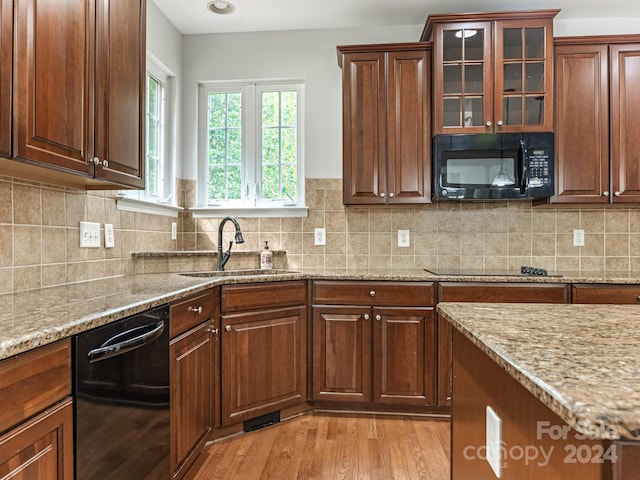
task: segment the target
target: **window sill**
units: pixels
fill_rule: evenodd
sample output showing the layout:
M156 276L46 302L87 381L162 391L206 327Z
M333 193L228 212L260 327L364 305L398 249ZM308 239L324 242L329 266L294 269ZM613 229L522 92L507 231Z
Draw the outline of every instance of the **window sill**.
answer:
M164 204L137 199L124 197L117 198L117 209L120 210L141 213L167 216L172 217L178 217L179 212L184 210L183 208Z
M218 217L230 215L240 218L253 218L257 217L261 218L272 217L308 217L308 206L285 206L271 207L257 206L255 207L199 207L190 209L194 218L205 218Z

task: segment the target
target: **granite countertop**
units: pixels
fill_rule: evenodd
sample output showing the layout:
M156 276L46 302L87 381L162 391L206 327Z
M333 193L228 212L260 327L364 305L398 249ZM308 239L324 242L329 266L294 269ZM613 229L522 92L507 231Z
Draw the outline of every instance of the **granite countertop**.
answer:
M577 431L598 439L621 439L640 440L640 306L606 305L573 305L442 303L436 307L442 315L544 404Z

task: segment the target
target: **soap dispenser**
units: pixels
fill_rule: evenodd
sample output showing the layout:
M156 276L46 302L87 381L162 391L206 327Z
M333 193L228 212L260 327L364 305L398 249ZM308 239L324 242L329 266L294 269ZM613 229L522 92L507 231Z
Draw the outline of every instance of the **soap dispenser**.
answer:
M273 268L272 252L269 250L268 241L264 241L265 245L260 255L260 266L262 270L269 270Z

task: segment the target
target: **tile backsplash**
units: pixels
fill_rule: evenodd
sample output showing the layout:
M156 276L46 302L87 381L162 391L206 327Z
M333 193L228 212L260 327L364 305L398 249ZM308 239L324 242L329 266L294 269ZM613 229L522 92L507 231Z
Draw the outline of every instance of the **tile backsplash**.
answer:
M287 251L287 268L312 272L341 273L366 269L370 271L429 267L433 269L517 269L522 263L559 271L582 272L618 272L624 274L640 271L640 207L532 207L530 202L444 203L415 207L343 207L341 179L307 179L306 191L309 216L305 218L240 218L246 243L233 248L242 251L258 251L266 239L272 249ZM135 273L131 252L166 250L215 250L218 219L194 219L188 208L195 205L195 181L178 181L178 200L187 209L177 218L117 210L113 192L88 192L0 177L0 293ZM114 224L116 248L79 249L79 221L91 221ZM314 246L314 228L326 228L326 246ZM410 247L397 246L397 230L410 230ZM573 247L573 229L585 230L585 247ZM178 221L178 240L170 240L171 221Z

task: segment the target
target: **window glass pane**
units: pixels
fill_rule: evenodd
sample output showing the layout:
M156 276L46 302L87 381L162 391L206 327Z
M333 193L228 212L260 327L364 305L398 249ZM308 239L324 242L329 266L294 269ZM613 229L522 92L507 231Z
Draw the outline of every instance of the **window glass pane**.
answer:
M279 92L266 92L263 94L262 109L262 122L263 128L267 127L271 127L278 126L279 122Z
M163 84L151 75L147 75L146 116L146 142L145 147L146 151L145 168L146 179L145 190L145 195L150 196L159 196L163 194L162 189L162 182L163 176L162 167L163 153L162 149L163 129Z
M281 93L282 115L281 125L284 126L294 127L297 123L297 92L293 91L285 91Z

